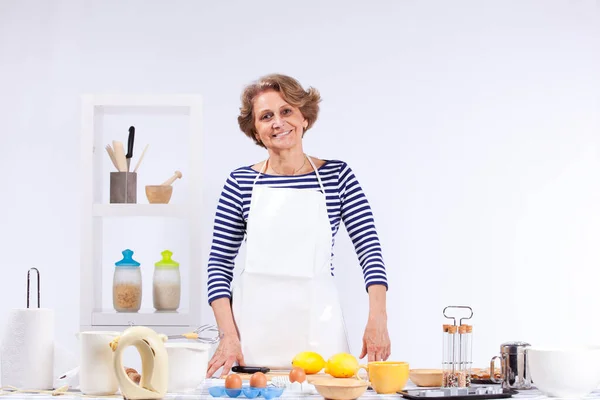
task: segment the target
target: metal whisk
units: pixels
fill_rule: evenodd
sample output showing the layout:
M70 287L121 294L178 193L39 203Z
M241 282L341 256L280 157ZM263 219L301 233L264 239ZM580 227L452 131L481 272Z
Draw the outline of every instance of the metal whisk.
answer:
M196 340L203 343L213 344L218 342L220 340L219 329L214 325L206 324L199 327L192 332L182 334L178 335L174 335L166 336L170 339L185 339ZM203 337L199 334L205 332L215 332L217 336L211 337Z

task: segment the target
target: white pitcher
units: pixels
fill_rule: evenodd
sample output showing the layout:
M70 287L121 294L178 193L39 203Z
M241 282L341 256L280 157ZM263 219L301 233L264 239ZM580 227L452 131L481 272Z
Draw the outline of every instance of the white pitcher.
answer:
M113 358L113 352L109 345L112 340L122 334L121 332L111 331L86 331L78 334L80 342L80 358L79 381L80 391L86 395L113 395L118 391L119 387L117 379L114 371Z

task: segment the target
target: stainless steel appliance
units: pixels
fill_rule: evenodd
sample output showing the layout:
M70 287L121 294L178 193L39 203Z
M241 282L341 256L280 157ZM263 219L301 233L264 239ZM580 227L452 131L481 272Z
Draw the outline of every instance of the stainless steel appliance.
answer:
M502 388L513 389L529 389L533 386L528 368L526 349L531 346L529 343L516 341L518 342L509 342L501 344L500 356L493 356L490 362L490 379L496 383L502 383ZM501 379L497 379L494 375L495 363L496 358L500 358L501 368Z

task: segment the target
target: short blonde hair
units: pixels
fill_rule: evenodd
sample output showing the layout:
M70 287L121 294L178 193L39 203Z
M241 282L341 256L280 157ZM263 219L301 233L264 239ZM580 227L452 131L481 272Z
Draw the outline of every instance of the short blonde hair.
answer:
M280 74L270 74L262 77L245 87L241 96L241 102L240 113L238 117L238 123L241 130L247 136L254 140L257 145L265 147L260 140L257 139L254 121L253 102L256 97L266 91L271 90L279 92L284 100L291 105L298 108L308 123L303 133L312 127L317 119L319 111L319 104L321 100L319 92L314 88L310 87L305 91L300 83L292 77Z

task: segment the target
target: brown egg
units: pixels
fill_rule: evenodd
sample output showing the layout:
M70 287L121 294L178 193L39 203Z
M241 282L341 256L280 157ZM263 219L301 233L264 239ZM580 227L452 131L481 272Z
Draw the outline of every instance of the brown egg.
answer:
M251 376L250 381L250 385L251 387L260 388L265 388L267 384L267 378L265 374L261 372L256 372Z
M293 382L303 383L306 379L306 375L305 370L299 367L295 367L290 371L289 376L289 378L290 382L295 383Z
M225 381L225 388L230 389L240 389L242 386L242 380L240 376L236 374L232 374L228 375Z

